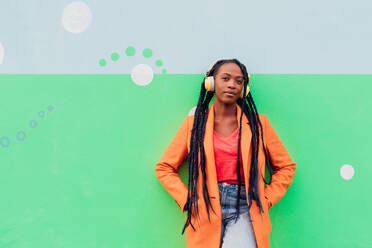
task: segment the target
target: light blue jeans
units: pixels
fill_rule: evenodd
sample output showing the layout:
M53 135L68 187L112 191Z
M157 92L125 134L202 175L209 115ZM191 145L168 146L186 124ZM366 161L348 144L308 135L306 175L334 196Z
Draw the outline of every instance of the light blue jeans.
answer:
M244 185L241 185L240 196L240 211L238 220L235 222L236 205L238 185L222 182L218 182L220 197L221 211L222 215L221 236L220 248L255 248L257 247L251 219L247 203L245 187Z

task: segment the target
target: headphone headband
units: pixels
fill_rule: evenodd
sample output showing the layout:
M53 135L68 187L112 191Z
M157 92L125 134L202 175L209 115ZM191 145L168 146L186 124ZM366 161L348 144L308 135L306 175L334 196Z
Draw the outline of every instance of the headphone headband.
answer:
M211 70L216 63L221 60L233 60L233 58L222 58L217 60L209 67L209 68L207 72L207 76Z

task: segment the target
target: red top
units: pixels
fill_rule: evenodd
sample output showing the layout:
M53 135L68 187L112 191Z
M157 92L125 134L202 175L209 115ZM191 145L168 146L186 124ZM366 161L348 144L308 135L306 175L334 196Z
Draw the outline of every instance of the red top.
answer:
M239 129L239 128L239 127L228 137L220 135L215 131L213 131L214 152L216 168L217 176L217 182L225 182L229 183L238 184L238 179L236 171L237 155ZM242 154L240 148L240 164L241 184L245 185L244 178L244 174L242 164Z

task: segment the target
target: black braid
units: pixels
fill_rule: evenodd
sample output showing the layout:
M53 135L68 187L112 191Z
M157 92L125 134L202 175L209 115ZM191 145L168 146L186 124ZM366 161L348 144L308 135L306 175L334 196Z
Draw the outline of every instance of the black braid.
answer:
M189 224L195 230L191 222L191 218L193 211L200 220L199 215L197 193L197 185L199 173L199 149L200 151L200 168L202 175L203 196L210 222L210 216L209 207L211 207L213 212L216 214L211 203L208 190L206 183L206 179L204 141L205 127L208 116L209 104L214 95L214 92L206 91L203 80L197 106L195 111L192 131L190 141L190 151L188 155L189 170L188 191L188 196L184 208L187 212L187 219L182 231L182 235ZM238 193L236 209L237 209L236 220L238 220L240 208L240 190L241 186L240 161L240 152L242 117L243 113L247 116L252 133L252 157L250 169L250 175L248 196L249 210L252 204L252 198L256 200L261 212L263 212L262 205L258 195L258 162L259 138L260 135L259 128L261 129L261 137L266 160L266 166L268 167L270 178L267 184L271 184L272 171L270 162L267 155L263 140L262 127L257 110L250 91L247 97L245 96L249 80L245 65L241 63L236 59L224 59L216 62L208 72L206 76L215 76L220 66L226 63L235 63L241 68L244 80L243 99L238 98L237 103L242 108L240 119L238 146L237 168L238 182Z

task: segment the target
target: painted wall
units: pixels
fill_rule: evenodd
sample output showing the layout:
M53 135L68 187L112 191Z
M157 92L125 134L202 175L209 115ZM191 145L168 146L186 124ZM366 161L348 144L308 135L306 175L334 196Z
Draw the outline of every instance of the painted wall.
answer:
M0 16L0 192L2 199L0 206L0 247L28 248L51 247L127 248L136 247L187 247L181 232L186 217L155 177L154 167L184 119L196 105L203 74L216 59L222 57L236 57L245 63L252 76L252 93L260 113L266 114L297 165L295 178L287 193L270 211L272 224L271 247L372 247L369 229L372 218L369 212L372 201L369 196L372 184L368 176L372 174L370 151L372 147L371 114L372 69L370 63L372 35L369 28L372 18L368 14L371 4L366 1L347 2L273 1L262 3L247 1L160 2L96 1L75 2L63 1L17 1L1 2ZM187 162L180 169L180 177L187 182Z

